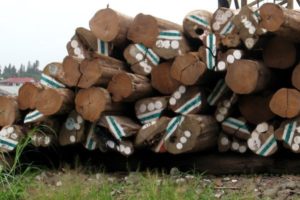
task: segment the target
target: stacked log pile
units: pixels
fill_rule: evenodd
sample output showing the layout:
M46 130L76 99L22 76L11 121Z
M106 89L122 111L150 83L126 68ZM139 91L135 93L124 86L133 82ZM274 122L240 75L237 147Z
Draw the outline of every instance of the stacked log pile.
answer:
M178 154L208 150L215 148L222 152L232 151L243 154L249 151L261 156L270 156L280 149L281 144L295 153L300 153L300 90L300 68L298 52L300 37L300 12L283 8L275 4L267 3L257 10L245 6L238 10L231 10L227 8L219 8L213 13L202 10L191 11L185 17L181 25L151 15L139 14L132 18L110 8L99 10L89 22L90 30L83 28L77 28L74 35L67 44L68 54L62 62L54 62L45 66L40 83L26 83L20 88L18 97L0 97L0 107L2 111L0 117L1 134L0 147L2 152L11 152L30 129L40 127L31 136L33 145L46 147L56 143L62 146L80 143L89 150L99 149L103 152L114 151L126 156L142 148L147 148L158 153Z

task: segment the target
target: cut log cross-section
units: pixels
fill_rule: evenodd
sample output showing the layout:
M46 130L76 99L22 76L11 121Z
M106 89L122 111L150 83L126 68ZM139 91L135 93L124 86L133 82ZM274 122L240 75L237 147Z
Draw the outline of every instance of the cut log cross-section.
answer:
M300 99L300 93L298 90L294 89L287 88L283 88L281 89L280 89L273 95L269 105L272 112L277 115L284 118L291 118L295 117L300 114L300 103L299 105Z
M167 134L165 138L165 147L168 152L174 154L178 154L190 152L196 152L206 150L217 145L218 131L218 127L216 121L212 117L200 115L189 115L185 116L179 116L171 120L168 125L167 129Z
M214 106L218 104L218 102L228 94L231 93L231 92L227 85L226 84L224 79L220 79L215 86L212 91L207 98L207 101L210 106Z
M82 75L82 74L80 71L80 65L82 61L83 60L77 59L75 58L70 56L66 56L63 61L63 75L62 79L59 79L61 82L70 87L74 87L77 86Z
M242 154L246 153L248 148L247 143L247 141L238 139L237 138L233 138L232 142L231 143L231 149L234 153L235 152Z
M84 47L83 43L82 43L77 35L76 35L71 38L71 40L67 43L67 47L68 55L78 59L81 59L90 58L91 56L90 52Z
M127 37L127 33L133 19L130 17L108 8L105 9L99 10L93 17L90 21L89 23L91 30L93 33L97 38L106 42L110 42L114 44L114 45L122 48L123 47L128 43Z
M126 48L124 52L124 56L127 61L131 66L132 71L136 73L136 74L143 75L145 76L150 74L153 68L157 66L159 64L160 60L159 56L155 53L152 49L148 48L141 44L131 44Z
M91 122L95 122L100 119L101 114L105 111L108 112L117 112L121 109L120 105L113 104L111 100L111 98L107 90L99 87L91 87L91 88L79 90L75 98L76 111L86 120L90 121Z
M182 115L193 114L198 113L205 110L207 104L206 97L202 89L198 87L190 87L180 86L171 96L169 100L169 105L170 109L174 111L174 112Z
M135 110L136 116L140 121L142 124L146 124L150 122L154 121L161 117L162 114L165 109L167 108L168 104L168 97L149 97L151 98L147 98L139 100L135 103Z
M204 10L194 10L196 11L189 12L185 17L183 23L183 27L185 34L192 38L197 39L201 38L203 34L207 34L207 32L211 32L211 25L212 17L212 13L209 12Z
M129 73L122 72L115 75L112 78L108 85L108 91L112 94L112 98L114 102L126 101L130 102L131 101L135 101L141 98L149 96L153 93L153 89L149 81L149 79L143 76Z
M220 37L212 33L211 33L209 34L203 38L203 40L204 46L201 46L198 51L199 51L199 55L202 61L205 63L208 70L214 70L216 66L217 62L216 60L217 54L220 44Z
M71 90L67 89L66 89L65 89L44 88L44 90L43 90L38 94L36 102L36 109L46 116L48 116L56 114L63 114L67 113L71 111L74 105L74 94Z
M262 123L257 125L255 130L251 133L251 137L249 138L247 142L249 149L253 151L256 154L264 157L269 156L273 154L277 151L278 148L276 140L275 135L274 127L271 125L265 122Z
M77 27L75 32L78 37L87 50L95 52L96 50L97 52L97 39L93 33L89 30L85 28L81 27Z
M216 120L219 122L222 122L230 116L235 109L234 105L235 105L238 99L238 96L236 94L232 94L232 95L221 100L217 105L217 107L214 115Z
M215 68L215 71L226 71L228 66L238 60L242 59L242 58L244 54L243 50L235 49L229 49L224 53L220 53L218 56L218 60L217 64Z
M245 140L249 139L251 132L249 127L247 124L245 119L241 118L228 117L228 118L223 121L222 124L222 130L226 133L234 136L240 139Z
M176 57L172 65L171 70L171 76L176 80L180 82L185 85L195 85L207 71L206 65L200 59L198 52L189 52L189 53L182 55Z
M83 88L88 88L92 86L107 86L110 81L111 81L112 77L122 72L126 69L124 63L116 59L109 57L105 56L101 56L101 57L91 60L85 60L81 63L80 67L80 71L82 74L78 83L78 87Z
M256 92L262 91L262 90L267 88L269 85L271 81L271 71L262 64L261 62L253 60L249 60L241 59L242 60L238 60L229 66L228 65L227 73L225 79L226 83L230 89L234 92L238 94L250 94Z
M16 121L20 119L20 115L18 107L18 105L16 97L8 96L0 96L0 127L11 125L13 125Z
M300 33L300 12L296 10L288 9L282 7L276 4L268 3L267 3L262 6L261 6L259 12L260 10L261 21L260 23L261 27L265 28L267 31L274 32L278 35L286 38L292 41L299 42L300 40L298 36Z
M6 153L15 150L19 142L24 138L24 134L21 126L13 125L11 126L5 126L1 129L0 134L0 153Z
M36 104L38 97L38 95L44 88L45 87L38 83L25 83L20 87L19 91L18 100L18 106L20 110L34 109L36 108Z
M168 61L170 62L166 62L162 63L157 67L152 70L151 75L151 83L153 87L161 93L165 95L169 95L173 93L180 85L180 82L171 77L171 72L172 62Z

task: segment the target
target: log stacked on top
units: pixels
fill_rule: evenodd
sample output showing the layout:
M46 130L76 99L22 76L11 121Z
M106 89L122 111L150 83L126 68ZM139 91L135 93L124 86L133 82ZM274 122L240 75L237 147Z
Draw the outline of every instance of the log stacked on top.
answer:
M181 25L151 15L139 14L133 18L109 8L99 10L90 21L90 30L83 28L77 28L75 34L67 44L68 54L62 62L53 62L45 67L40 83L26 83L20 88L18 97L0 97L0 126L2 126L0 145L1 151L7 152L12 151L27 131L37 127L50 127L54 132L43 130L35 132L31 137L34 145L46 147L57 142L61 146L82 143L88 150L115 151L127 156L141 148L148 148L157 153L168 152L174 154L202 151L217 148L220 152L233 151L239 153L252 152L261 156L270 156L279 149L279 143L293 152L300 153L300 124L298 127L300 111L300 66L297 54L300 28L300 13L267 3L258 10L245 6L239 10L232 10L225 8L219 8L213 13L202 10L191 11L185 17Z

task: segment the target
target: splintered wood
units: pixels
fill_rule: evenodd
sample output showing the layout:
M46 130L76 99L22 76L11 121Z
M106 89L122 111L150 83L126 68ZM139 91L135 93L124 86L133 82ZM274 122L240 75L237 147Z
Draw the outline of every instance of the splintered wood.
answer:
M238 10L219 8L213 13L199 9L189 12L179 24L150 15L141 13L134 17L128 16L110 8L99 10L89 22L90 30L82 27L77 28L73 37L67 43L68 54L62 62L53 62L45 66L40 83L26 83L20 88L18 97L0 97L0 127L0 152L12 152L28 131L38 127L50 126L52 131L40 129L31 135L33 146L46 147L56 144L63 146L81 143L88 150L98 149L102 152L115 151L127 157L142 148L147 148L153 152L177 154L217 149L221 152L232 151L239 154L252 153L262 156L271 156L283 146L296 154L300 152L300 66L298 54L300 38L300 13L269 3L264 5L258 10L245 6Z

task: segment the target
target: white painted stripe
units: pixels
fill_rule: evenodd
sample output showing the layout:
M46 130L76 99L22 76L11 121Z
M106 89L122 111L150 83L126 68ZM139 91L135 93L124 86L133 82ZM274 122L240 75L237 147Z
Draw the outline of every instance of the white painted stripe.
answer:
M265 147L271 142L274 137L273 133L272 135L269 136L269 137L263 145L258 149L257 154L259 154L260 156L262 149L263 151ZM263 156L267 155L267 152L271 152L269 150L269 149L273 149L271 148L270 147L266 153L262 154L265 155ZM272 147L274 145L270 146Z
M116 139L121 140L121 136L124 136L122 137L126 136L126 135L123 129L116 121L113 116L106 116L105 118L109 126L109 128L115 137ZM120 133L121 135L118 134Z
M1 136L0 135L0 140L1 140L14 145L16 146L18 143L19 142L14 140ZM0 143L0 147L4 148L11 151L12 149L13 151L15 147L11 146L6 144Z
M198 16L194 15L190 15L186 18L189 20L193 22L206 28L209 28L210 30L210 26L207 24L209 24L205 18ZM197 20L194 18L192 17L195 16L195 17L200 19L206 22L206 23L203 22L199 20Z
M223 28L220 32L220 35L225 35L230 34L233 30L235 26L230 20Z
M44 115L37 110L35 111L33 111L29 113L25 116L24 123L24 124L28 123L33 122L44 117ZM35 115L37 116L34 116Z
M190 112L197 107L201 105L201 103L202 103L200 98L201 94L202 93L197 93L196 95L180 107L174 111L177 113L180 113L184 115L188 114ZM199 99L196 104L195 103L192 107L191 105L187 110L184 110L188 104L190 104L192 102L197 100L198 99Z
M57 81L53 78L45 74L42 74L42 77L40 83L43 85L53 88L64 88L67 87L63 84Z
M182 38L181 33L179 31L175 30L168 30L164 31L161 31L159 34L158 39L176 40L181 40Z
M297 128L297 122L295 121L293 122L291 123L293 124L289 123L287 125L286 124L284 129L283 140L287 142L288 142L289 145L292 145L292 140L294 136L296 128ZM289 141L286 141L286 137L290 132ZM289 133L289 129L290 125L292 125L292 127Z
M209 105L213 106L213 105L217 104L216 103L220 98L223 93L229 89L226 84L224 80L221 80L217 83L217 85L214 89L211 94L208 98L208 101ZM221 88L217 91L215 91L218 87L219 89L219 85L218 84L222 84ZM215 96L210 96L213 95L214 95L215 93Z
M158 65L160 60L159 56L157 56L157 55L154 51L149 48L146 48L144 45L140 44L135 44L135 46L143 55L147 55L146 56L153 64L154 65ZM153 56L154 58L151 57Z
M166 141L175 131L179 125L183 122L184 118L183 116L179 116L175 117L169 122L167 127L166 130L167 135L166 136L164 140Z

